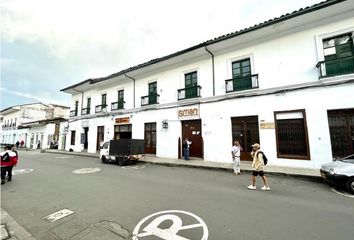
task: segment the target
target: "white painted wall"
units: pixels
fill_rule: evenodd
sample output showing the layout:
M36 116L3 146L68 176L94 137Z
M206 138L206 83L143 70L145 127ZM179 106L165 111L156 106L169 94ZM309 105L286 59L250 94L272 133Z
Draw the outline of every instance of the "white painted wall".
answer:
M260 143L263 149L267 154L271 165L318 168L321 164L332 160L331 147L327 114L327 110L346 108L354 108L354 84L348 84L335 86L314 88L269 95L237 98L200 104L200 117L202 121L202 129L204 141L204 157L205 161L230 162L230 149L232 141L231 124L231 117L258 115L259 121L274 122L274 111L305 109L306 113L311 160L298 160L277 158L275 129L259 129ZM202 86L201 94L203 99L212 97L212 72L210 56L192 61L186 61L184 65L179 64L171 68L153 72L147 76L136 78L136 85L135 100L137 109L133 110L133 84L131 80L121 80L112 85L105 86L101 83L91 90L84 93L85 98L91 96L91 113L94 113L94 107L101 104L101 94L107 93L108 112L110 109L110 104L117 101L117 90L125 89L126 113L120 115L100 117L70 122L70 129L76 131L76 146L70 146L70 131L67 136L66 149L72 148L76 151L82 151L83 145L79 143L80 135L83 131L82 121L86 121L89 126L89 152L96 152L97 126L105 126L105 140L113 139L114 129L114 119L118 117L130 117L133 131L133 138L143 139L144 135L144 123L157 122L157 157L176 158L178 155L178 139L181 135L181 123L177 117L177 109L182 102L177 102L177 90L184 87L184 74L194 71L198 71L198 84ZM309 83L319 83L318 74L316 64L323 59L321 55L322 47L322 38L354 30L354 16L347 19L330 23L324 23L319 27L307 28L306 30L292 29L281 33L277 36L269 36L267 40L258 39L248 44L238 45L232 48L215 53L215 84L216 96L225 96L225 80L232 78L231 67L232 61L251 58L252 74L259 74L259 91L266 89ZM148 95L148 84L156 81L160 97L159 106L165 106L165 109L152 110L145 107L140 108L141 97ZM167 119L169 125L168 129L162 129L161 121ZM81 101L81 94L75 94L72 99ZM342 77L325 80L337 81ZM343 77L349 79L351 75ZM192 103L197 104L198 100Z

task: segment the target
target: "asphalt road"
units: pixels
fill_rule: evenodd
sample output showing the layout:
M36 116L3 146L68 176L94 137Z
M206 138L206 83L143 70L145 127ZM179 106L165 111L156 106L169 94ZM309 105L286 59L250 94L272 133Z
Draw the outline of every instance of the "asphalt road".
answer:
M33 169L32 172L14 175L12 182L2 186L2 208L6 211L38 240L52 240L65 239L76 240L105 239L132 239L131 234L142 219L156 213L145 221L136 231L140 239L202 239L203 235L213 240L240 239L297 239L352 239L354 235L354 199L334 193L327 185L321 183L281 176L269 176L271 191L266 193L260 189L253 191L246 188L250 183L250 173L244 173L237 177L230 172L190 168L161 166L141 163L133 167L120 167L116 165L100 163L99 159L66 155L34 152L20 152L20 164L13 170L26 169ZM73 210L73 214L53 222L46 221L43 217L63 209ZM98 172L74 175L73 171L82 168L101 168ZM263 186L258 178L258 187ZM169 210L180 210L177 212L166 212Z

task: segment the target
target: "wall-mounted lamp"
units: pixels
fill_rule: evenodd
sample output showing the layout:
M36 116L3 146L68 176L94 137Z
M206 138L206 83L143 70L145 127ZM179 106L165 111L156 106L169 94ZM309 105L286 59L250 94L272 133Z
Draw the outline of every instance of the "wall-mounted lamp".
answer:
M162 128L167 129L168 128L168 124L167 120L163 120L162 123Z

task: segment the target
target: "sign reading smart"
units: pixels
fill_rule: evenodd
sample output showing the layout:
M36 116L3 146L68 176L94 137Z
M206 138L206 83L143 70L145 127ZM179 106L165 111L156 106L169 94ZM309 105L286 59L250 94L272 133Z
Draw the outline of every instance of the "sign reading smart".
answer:
M199 106L192 106L194 107L183 108L179 108L178 111L178 118L181 119L182 119L199 118L200 112Z

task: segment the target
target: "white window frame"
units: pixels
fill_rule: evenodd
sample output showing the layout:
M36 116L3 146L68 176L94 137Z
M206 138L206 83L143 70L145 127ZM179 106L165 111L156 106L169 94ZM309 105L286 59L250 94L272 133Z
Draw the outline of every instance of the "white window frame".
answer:
M234 62L241 61L246 59L250 59L251 69L251 75L255 74L256 73L255 68L254 59L254 55L253 53L249 53L249 54L242 55L240 56L234 57L227 59L226 63L227 71L227 79L232 79L232 63Z

